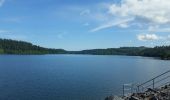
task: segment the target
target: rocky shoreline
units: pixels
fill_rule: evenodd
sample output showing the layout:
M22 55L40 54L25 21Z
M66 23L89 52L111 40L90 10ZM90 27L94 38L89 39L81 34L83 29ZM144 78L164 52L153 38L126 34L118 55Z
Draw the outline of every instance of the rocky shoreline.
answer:
M164 87L154 89L148 88L147 91L139 93L134 93L131 95L126 97L114 96L110 96L105 98L105 100L170 100L170 83L169 85L165 85Z

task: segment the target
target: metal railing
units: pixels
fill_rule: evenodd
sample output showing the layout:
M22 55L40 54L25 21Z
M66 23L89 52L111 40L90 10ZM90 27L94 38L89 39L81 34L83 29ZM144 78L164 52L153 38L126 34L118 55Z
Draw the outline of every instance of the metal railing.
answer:
M135 85L137 84L130 84L126 85L128 84L123 84L123 95L124 97L127 92L127 94L138 93L143 92L147 90L148 88L152 88L153 89L158 88L165 85L170 84L170 70L169 70L165 72L147 81L141 84Z

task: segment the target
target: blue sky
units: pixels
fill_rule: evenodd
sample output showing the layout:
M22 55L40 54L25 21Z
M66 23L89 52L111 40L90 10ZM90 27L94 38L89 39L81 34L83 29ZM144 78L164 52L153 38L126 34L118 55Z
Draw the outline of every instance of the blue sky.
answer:
M159 45L170 45L170 27L170 0L164 0L164 2L161 0L97 0L0 0L0 38L4 38L20 40L28 41L33 43L44 47L55 48L62 48L68 50L78 50L100 48L107 48L127 46L147 46L151 47Z

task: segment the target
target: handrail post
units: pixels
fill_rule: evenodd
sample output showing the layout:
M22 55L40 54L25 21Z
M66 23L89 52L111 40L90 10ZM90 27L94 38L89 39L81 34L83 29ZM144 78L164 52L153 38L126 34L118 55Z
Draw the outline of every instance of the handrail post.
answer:
M125 93L124 87L124 83L123 85L123 98L125 95L124 91Z
M142 87L142 93L144 91L144 87Z
M138 93L139 91L139 86L137 86L138 88Z
M140 87L141 87L150 82L151 82L151 88L153 88L154 90L156 82L155 81L156 79L168 73L170 73L170 70L169 70L165 72L147 81L139 85L138 86L138 92L140 92ZM143 88L142 87L142 89L143 89Z
M161 80L158 81L158 78L162 77L166 75L168 72L170 75L170 70L168 70L168 71L157 76L141 84L136 84L134 87L134 84L132 84L130 89L132 90L128 93L132 92L131 93L135 91L138 93L146 91L145 90L145 89L149 88L153 88L154 89L158 87L156 87L158 82L163 81ZM126 84L123 84L123 96L125 96L127 92L127 88L126 90L127 86L130 86ZM170 77L169 75L168 77Z
M153 90L155 87L155 79L153 79Z
M133 91L133 84L131 87L131 95Z

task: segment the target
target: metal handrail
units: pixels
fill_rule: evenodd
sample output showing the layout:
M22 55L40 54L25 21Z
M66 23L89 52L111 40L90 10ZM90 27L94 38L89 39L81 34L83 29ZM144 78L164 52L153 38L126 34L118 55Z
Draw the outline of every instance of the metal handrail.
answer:
M152 86L153 89L155 89L155 84L159 84L157 83L162 82L167 79L170 78L170 76L169 75L165 77L162 77L168 74L169 72L170 74L170 70L169 70L165 72L147 81L141 84L133 86L135 85L133 83L130 88L131 88L131 91L137 89L136 92L141 92L140 89L142 89L142 92L147 88L151 86ZM123 96L125 96L125 91L126 89L125 88L126 84L124 84L123 87ZM168 82L166 83L170 83L170 81ZM158 79L160 80L156 80L158 81L155 80ZM150 83L149 85L147 84ZM160 79L158 78L162 78Z
M170 76L168 76L160 80L156 81L154 81L155 83L154 84L164 81L163 80L169 79L167 78L170 78ZM144 89L149 87L153 85L153 84L150 84L144 87L141 87Z
M137 86L139 86L139 87L146 84L147 83L152 81L166 74L170 72L170 70L169 70L165 72L149 80Z

